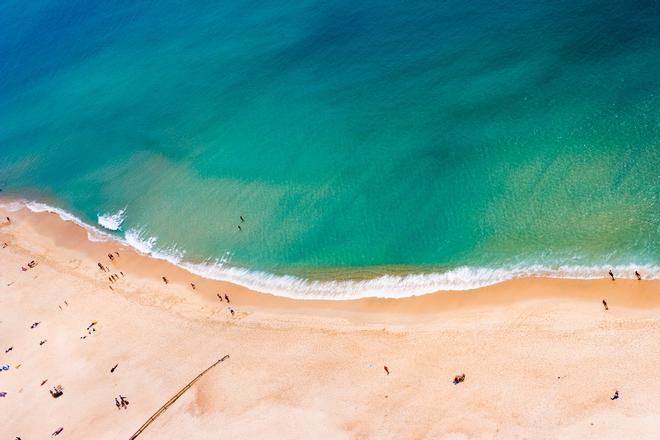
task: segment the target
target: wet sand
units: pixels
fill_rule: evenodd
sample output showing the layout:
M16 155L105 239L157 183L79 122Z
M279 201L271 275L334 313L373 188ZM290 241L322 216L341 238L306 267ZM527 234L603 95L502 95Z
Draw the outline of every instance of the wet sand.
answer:
M10 215L13 223L0 227L0 277L0 363L11 367L0 373L1 410L0 438L45 438L61 426L60 438L128 439L157 409L200 372L227 353L231 358L211 370L141 434L140 438L433 438L656 438L660 433L660 281L521 279L471 291L443 292L405 299L366 299L351 301L298 301L255 292L237 285L200 278L166 262L144 256L113 242L90 242L84 229L48 213L0 211L0 218ZM113 399L121 394L129 399L129 409L116 409ZM54 400L47 389L61 383L64 395ZM466 381L454 386L453 376L464 373ZM231 305L217 298L218 292L231 298ZM31 259L38 265L21 271ZM109 274L118 274L118 282L108 281ZM112 262L107 253L120 253ZM85 329L97 320L90 335ZM616 389L620 399L609 400ZM98 261L111 271L99 270Z

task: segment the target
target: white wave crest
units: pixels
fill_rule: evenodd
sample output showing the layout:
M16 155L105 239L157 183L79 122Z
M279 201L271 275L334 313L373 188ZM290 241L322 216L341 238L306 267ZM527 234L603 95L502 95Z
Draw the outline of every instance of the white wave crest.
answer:
M619 279L634 279L636 270L640 272L644 279L660 280L660 266L654 264L600 265L519 265L503 268L472 267L464 266L442 272L402 275L386 275L366 280L345 280L325 281L311 280L289 275L279 275L232 266L226 263L232 256L228 253L218 260L199 263L184 261L185 253L176 246L158 248L158 238L148 235L145 228L130 229L124 233L126 238L122 239L101 231L65 211L38 202L18 201L19 202L0 203L0 207L13 211L26 207L34 212L53 212L64 220L72 222L86 229L90 240L99 241L118 241L135 249L139 253L170 262L190 272L209 279L232 282L260 292L297 299L349 300L369 297L390 298L400 298L442 291L456 291L469 290L495 284L515 278L538 277L581 279L596 279L608 277L607 272L611 269Z
M243 268L227 266L221 263L192 263L185 262L178 264L191 272L206 278L237 283L253 290L296 299L351 300L370 297L381 298L401 298L445 291L459 291L470 290L495 284L516 278L539 277L581 279L595 279L607 277L608 270L612 269L619 279L633 279L635 270L639 271L645 279L660 279L660 267L655 265L595 266L562 266L552 267L539 265L519 266L504 268L470 267L464 266L442 272L402 275L386 275L366 280L348 280L326 281L310 280L288 275L276 275L264 272L251 271Z
M176 246L171 246L160 250L157 245L158 239L155 237L147 235L145 227L126 230L124 243L141 253L159 259L168 261L179 266L182 261L185 253Z
M116 231L121 229L121 226L125 219L126 207L125 207L113 214L108 213L102 214L98 214L98 224L105 228L109 230Z
M106 241L113 238L112 236L86 223L74 215L61 209L43 203L32 201L18 200L5 203L0 203L0 206L10 211L17 211L23 208L27 208L33 212L38 213L46 212L55 214L65 221L71 222L85 229L89 240L98 242L101 241Z

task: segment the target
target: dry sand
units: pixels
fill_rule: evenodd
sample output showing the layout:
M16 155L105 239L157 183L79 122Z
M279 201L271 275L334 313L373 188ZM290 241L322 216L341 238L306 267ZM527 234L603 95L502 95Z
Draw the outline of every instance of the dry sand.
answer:
M9 371L0 371L0 409L0 438L44 439L59 427L65 428L57 439L127 439L171 396L225 353L231 357L210 371L142 433L139 439L296 438L660 438L660 285L659 281L522 279L468 292L445 292L398 300L371 299L354 301L296 301L253 292L232 284L201 279L162 261L150 259L112 242L89 242L85 230L52 214L0 211L0 218L10 214L13 223L0 226L0 364L10 364ZM121 278L112 284L96 262L106 265ZM113 399L121 394L129 399L129 409L117 410ZM53 400L47 389L61 383L64 395ZM235 315L215 295L228 293ZM452 385L454 375L466 373L465 383ZM106 254L116 251L121 255L112 263ZM85 330L92 321L98 321L91 335ZM39 264L22 272L31 259ZM600 300L607 299L610 309L605 311ZM616 389L620 399L609 400Z

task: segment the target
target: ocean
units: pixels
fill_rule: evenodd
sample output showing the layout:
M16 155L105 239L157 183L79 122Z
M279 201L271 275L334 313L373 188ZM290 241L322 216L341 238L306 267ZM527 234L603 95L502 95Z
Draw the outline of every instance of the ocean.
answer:
M353 298L361 296L403 296L443 289L467 289L525 275L589 278L606 276L610 267L627 278L638 268L645 277L660 278L660 4L656 1L446 1L190 1L2 1L0 13L0 195L23 199L35 210L53 210L88 227L94 236L112 237L208 277L231 280L260 290L300 298Z

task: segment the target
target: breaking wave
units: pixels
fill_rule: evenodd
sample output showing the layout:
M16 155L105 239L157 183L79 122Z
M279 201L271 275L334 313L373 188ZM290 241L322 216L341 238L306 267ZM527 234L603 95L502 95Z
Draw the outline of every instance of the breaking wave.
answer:
M185 260L185 252L176 246L159 248L157 238L149 235L144 228L128 229L122 238L102 231L67 212L42 203L26 201L15 201L0 205L9 210L17 210L26 207L34 212L49 212L57 214L61 219L74 223L86 229L90 240L97 241L115 240L133 248L139 253L170 262L190 272L205 278L236 283L256 291L297 299L349 300L369 297L390 298L400 298L426 294L439 291L452 291L469 290L495 284L516 278L535 277L582 279L596 279L605 277L611 268L619 278L634 279L634 271L638 269L645 279L660 279L660 266L654 264L638 265L559 265L555 266L541 265L518 265L502 268L475 267L463 266L441 272L401 275L385 275L365 280L344 280L326 281L312 280L290 275L279 275L233 266L228 263L230 255L211 261L196 263Z
M98 214L98 224L107 229L114 231L121 230L121 226L125 219L126 208L123 208L113 214L105 213L107 214Z

